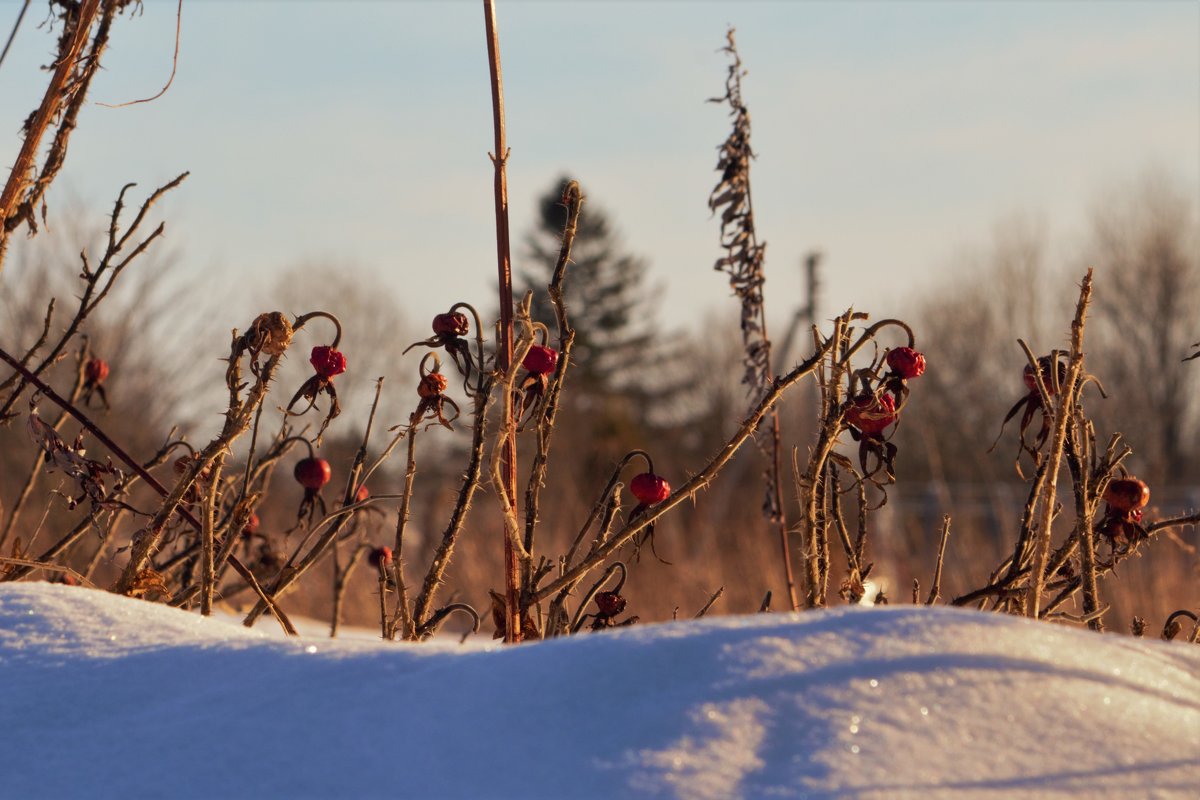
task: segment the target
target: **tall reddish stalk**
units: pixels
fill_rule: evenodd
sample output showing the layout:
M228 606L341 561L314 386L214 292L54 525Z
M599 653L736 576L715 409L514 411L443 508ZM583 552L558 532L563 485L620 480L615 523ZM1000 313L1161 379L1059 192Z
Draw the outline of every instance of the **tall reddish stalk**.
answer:
M506 145L502 81L494 0L484 0L484 8L494 125L495 149L491 156L495 171L494 187L500 310L500 329L497 347L497 370L503 375L510 366L512 355L512 312L513 304L506 174L506 163L509 151ZM520 577L517 556L507 535L504 539L506 643L518 643L521 637L519 585ZM501 423L505 432L505 441L502 454L504 474L504 488L511 507L516 508L516 473L515 424L509 404L504 404L505 412Z

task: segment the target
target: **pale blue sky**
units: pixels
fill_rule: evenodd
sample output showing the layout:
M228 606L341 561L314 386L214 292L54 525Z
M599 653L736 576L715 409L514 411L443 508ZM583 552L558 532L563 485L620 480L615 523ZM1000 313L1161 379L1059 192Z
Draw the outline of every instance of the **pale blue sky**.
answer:
M828 253L824 308L896 313L910 286L929 283L956 267L952 256L965 243L986 241L996 220L1015 211L1044 216L1056 236L1081 235L1087 208L1104 188L1154 164L1176 175L1200 202L1200 2L884 2L500 2L498 12L512 159L509 174L515 266L521 268L520 236L532 222L535 197L567 170L615 221L629 250L647 256L670 325L692 324L706 309L733 309L726 282L710 268L718 254L716 224L706 209L717 145L728 131L725 112L704 100L721 92L726 60L718 53L727 23L737 26L758 158L752 175L759 230L768 243L768 308L781 319L798 298L800 256L814 246ZM83 112L63 176L50 195L51 215L74 195L95 211L98 225L120 185L132 179L146 187L188 168L193 176L169 203L170 239L186 254L182 269L208 271L221 286L238 273L253 275L242 297L231 297L226 328L273 304L266 291L280 270L297 262L326 260L381 277L394 286L401 305L419 320L461 298L491 307L495 281L490 109L480 2L228 2L185 0L179 73L167 95L152 103L115 110L92 105ZM144 16L120 19L91 99L118 102L152 95L169 74L175 21L173 0L147 0ZM20 123L38 102L53 38L38 27L46 8L36 1L0 75L0 162L16 157ZM20 3L0 0L0 34L7 35ZM424 282L420 295L401 288Z

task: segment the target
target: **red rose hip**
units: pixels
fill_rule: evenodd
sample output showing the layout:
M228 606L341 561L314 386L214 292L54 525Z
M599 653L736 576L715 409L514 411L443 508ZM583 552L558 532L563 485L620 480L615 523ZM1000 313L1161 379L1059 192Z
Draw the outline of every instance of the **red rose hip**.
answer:
M522 365L528 372L536 374L546 374L554 371L557 364L558 352L552 348L539 345L533 345L524 358Z
M1103 498L1112 508L1123 513L1127 513L1142 509L1149 503L1150 491L1146 483L1136 478L1117 478L1110 481L1104 493Z
M330 465L324 458L310 457L297 462L294 471L294 477L306 490L317 491L331 480L332 474Z
M92 358L85 364L84 373L86 382L90 384L98 384L103 383L108 376L110 371L109 365L104 360L97 358Z
M923 354L909 347L900 347L889 351L886 357L886 362L889 368L903 379L910 379L918 377L924 373L926 366L926 360Z
M470 329L469 320L466 314L459 312L436 314L433 320L432 327L434 333L440 336L464 336L468 334Z
M635 476L629 485L632 493L642 505L649 506L662 502L670 495L671 489L670 484L663 478L651 472L647 472Z
M346 371L347 363L344 354L328 346L321 345L313 348L310 357L310 362L319 376L329 379Z

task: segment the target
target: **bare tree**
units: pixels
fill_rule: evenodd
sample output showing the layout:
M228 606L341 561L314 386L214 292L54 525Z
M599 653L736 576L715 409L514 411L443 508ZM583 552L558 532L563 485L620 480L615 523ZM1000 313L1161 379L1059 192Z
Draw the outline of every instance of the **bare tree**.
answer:
M1188 446L1196 430L1198 373L1183 361L1196 337L1196 309L1200 307L1200 234L1196 208L1180 184L1160 172L1148 172L1113 191L1095 206L1085 256L1097 273L1094 369L1110 391L1111 398L1097 409L1103 419L1113 421L1137 447L1136 466L1143 477L1152 482L1179 482L1194 475L1196 460Z

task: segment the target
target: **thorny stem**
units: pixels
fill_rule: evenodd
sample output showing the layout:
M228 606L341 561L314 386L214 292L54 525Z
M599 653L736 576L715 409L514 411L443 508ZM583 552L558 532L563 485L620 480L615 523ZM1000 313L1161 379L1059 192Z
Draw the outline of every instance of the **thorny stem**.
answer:
M22 366L6 352L0 349L0 359L17 369L27 381L36 387L49 399L67 411L124 463L157 492L167 499L155 520L161 516L164 524L167 516L175 512L198 531L202 528L200 522L185 509L179 506L179 500L201 470L211 462L197 461L172 492L168 492L147 470L135 461L72 404L68 403L31 372ZM295 636L295 628L283 613L265 594L250 571L231 554L228 561L259 596L267 609L271 611L286 632ZM132 583L132 578L127 581L124 575L114 589L120 594ZM137 570L144 568L144 562Z
M0 551L2 551L20 515L26 501L31 493L39 472L45 461L46 452L39 447L25 482L18 494L6 519L3 530L0 534ZM86 340L78 355L75 380L68 398L72 404L78 402L84 385L86 364L88 360L89 349ZM58 419L49 426L57 432L69 415L67 411L61 409Z
M74 33L64 51L60 52L54 71L40 105L26 126L23 144L0 196L0 265L1 269L9 235L19 221L18 210L19 198L31 180L37 152L46 129L59 112L66 97L64 92L68 79L75 71L84 48L91 36L91 30L100 8L100 0L83 0L74 23ZM99 52L94 52L94 58L99 58Z
M507 373L512 366L513 348L513 333L512 320L513 302L510 254L506 166L509 153L506 141L502 79L494 0L483 0L494 127L494 153L490 156L494 166L494 188L500 316L500 329L497 346L496 366L501 375ZM505 642L511 644L521 641L520 589L520 570L512 537L506 533L504 542L505 608ZM502 480L498 488L515 517L517 464L516 443L516 424L510 402L505 404L501 422L504 440L501 454L502 464Z
M1073 402L1076 395L1075 388L1080 379L1083 357L1082 343L1087 309L1090 300L1092 285L1092 271L1090 268L1084 277L1072 327L1071 345L1065 385L1060 388L1054 408L1054 427L1050 448L1046 456L1048 463L1046 480L1043 494L1033 572L1026 605L1028 615L1036 619L1039 615L1051 538L1051 526L1057 482L1057 476L1065 445L1067 426L1073 411ZM1040 380L1040 370L1035 361L1033 369L1035 376ZM1056 380L1058 370L1051 370Z
M813 371L828 354L832 341L822 344L815 354L785 375L774 380L771 387L748 417L743 421L738 430L709 463L661 503L651 508L628 523L604 542L593 547L592 551L576 567L569 567L557 578L538 590L533 601L542 601L601 564L620 547L649 525L653 524L666 513L686 500L692 498L708 485L746 441L752 437L759 424L788 388Z
M486 419L494 378L490 376L483 381L475 398L475 406L470 459L449 521L428 570L413 610L413 616L418 620L423 620L429 613L449 562L475 493L479 486L485 447ZM399 553L397 553L397 572L399 568Z
M940 597L942 573L946 548L950 531L951 518L948 514L943 516L943 521L937 559L931 587L927 598L926 605L934 605Z
M578 226L578 221L584 199L577 181L570 181L564 189L563 198L567 211L559 254L548 290L555 311L559 335L559 358L536 427L537 448L530 471L525 500L525 528L524 549L531 555L534 551L540 493L545 481L550 445L560 397L574 342L575 331L569 324L563 291L563 284ZM526 612L526 596L532 591L535 576L526 570L523 579L521 614Z

